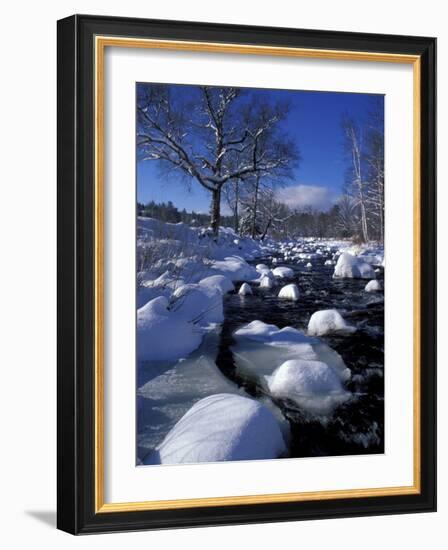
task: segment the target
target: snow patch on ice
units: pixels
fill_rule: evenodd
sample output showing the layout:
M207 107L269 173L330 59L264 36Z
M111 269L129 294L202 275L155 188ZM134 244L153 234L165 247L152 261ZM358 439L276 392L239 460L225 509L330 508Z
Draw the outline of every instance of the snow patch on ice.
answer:
M303 361L324 363L328 369L332 370L341 383L346 382L351 376L350 370L346 367L340 355L321 340L307 335L300 331L291 327L280 329L277 326L266 324L258 320L250 323L235 331L233 335L236 344L231 348L238 371L243 376L256 382L269 393L273 375L280 366L289 361ZM338 395L336 400L331 397L323 399L321 395L315 398L313 394L299 403L302 407L314 413L328 414L329 408L341 402L342 395ZM344 391L343 398L350 394ZM291 385L291 392L295 391Z

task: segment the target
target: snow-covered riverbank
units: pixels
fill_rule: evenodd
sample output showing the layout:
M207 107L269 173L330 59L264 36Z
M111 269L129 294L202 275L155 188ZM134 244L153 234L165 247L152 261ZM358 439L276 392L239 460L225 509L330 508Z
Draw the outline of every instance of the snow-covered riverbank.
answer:
M253 300L252 293L275 292L279 301L300 307L301 294L296 265L313 275L313 264L323 266L334 279L357 278L373 280L385 264L381 247L352 247L349 242L324 241L311 239L287 242L261 242L238 237L230 228L222 229L216 243L203 229L179 224L168 224L148 218L139 218L137 261L139 267L137 303L138 405L138 456L141 463L186 462L272 458L288 455L290 435L286 419L276 404L279 399L292 401L306 412L327 417L339 405L352 398L346 384L352 376L342 357L320 338L320 334L339 333L349 337L357 328L346 323L338 312L321 312L314 316L309 329L283 328L265 324L265 319L254 317L249 325L240 327L233 333L232 360L244 376L254 377L262 390L261 395L251 396L238 384L224 376L216 364L220 340L220 329L225 317L223 302L227 293L239 292L243 283L247 283L239 297L242 309ZM229 415L224 426L221 419L225 398L199 409L208 415L216 414L216 437L223 442L212 449L202 442L198 447L195 432L180 439L176 434L194 429L189 418L199 418L195 405L202 400L217 395L239 396L244 401L232 400L232 407L237 407L239 414ZM260 446L255 444L263 430L263 422L266 432L271 434L272 446ZM283 445L279 444L272 426L272 418L280 431ZM189 451L181 454L175 444L184 445L187 440ZM244 400L256 401L257 407L248 406ZM238 438L245 438L246 445L237 444ZM263 258L263 264L254 265L256 258ZM213 423L205 423L207 430L213 429ZM244 430L251 424L257 429Z

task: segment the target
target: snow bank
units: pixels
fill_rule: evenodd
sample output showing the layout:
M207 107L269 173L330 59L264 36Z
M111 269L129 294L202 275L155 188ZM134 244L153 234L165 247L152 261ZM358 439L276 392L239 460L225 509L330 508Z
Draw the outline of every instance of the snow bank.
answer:
M259 274L255 268L250 265L242 258L238 256L230 256L232 257L227 257L223 260L214 261L211 265L210 270L210 274L216 274L223 275L230 279L232 282L243 281L250 281L259 277Z
M281 289L278 296L279 298L291 300L296 301L299 299L299 292L298 288L296 284L288 284Z
M183 285L175 290L172 296L170 310L179 317L188 321L197 323L202 326L212 323L222 323L224 319L223 308L222 295L219 288L207 285L193 284Z
M334 274L334 278L352 278L373 279L376 277L373 267L360 258L344 252L339 257L335 267Z
M137 311L137 355L140 360L165 360L185 357L200 345L202 338L202 333L200 329L184 318L168 310L168 301L166 297L161 296L152 300Z
M199 283L200 286L203 287L218 289L223 295L227 293L236 290L232 282L228 277L221 275L212 275L201 280Z
M378 280L374 279L370 281L369 281L365 287L365 291L368 292L374 292L381 291L382 289L381 284Z
M240 288L238 294L243 296L248 295L252 295L253 293L252 289L249 284L245 283L243 283Z
M143 460L143 464L173 464L264 459L271 459L287 455L287 450L278 423L268 408L253 399L229 394L220 394L210 396L197 402L179 421L168 434L159 446Z
M312 314L308 326L308 334L314 336L318 336L340 332L349 333L356 331L355 327L348 325L339 312L334 309L329 310L321 310Z
M275 277L282 278L293 278L294 276L294 272L291 268L285 267L276 267L272 272Z

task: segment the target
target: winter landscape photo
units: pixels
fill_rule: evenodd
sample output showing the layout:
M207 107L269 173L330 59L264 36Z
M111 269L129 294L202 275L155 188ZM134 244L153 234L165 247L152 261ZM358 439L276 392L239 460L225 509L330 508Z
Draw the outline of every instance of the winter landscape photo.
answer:
M141 466L229 461L376 454L384 453L384 102L383 95L314 91L261 89L169 84L137 83L136 88L136 332L136 465Z

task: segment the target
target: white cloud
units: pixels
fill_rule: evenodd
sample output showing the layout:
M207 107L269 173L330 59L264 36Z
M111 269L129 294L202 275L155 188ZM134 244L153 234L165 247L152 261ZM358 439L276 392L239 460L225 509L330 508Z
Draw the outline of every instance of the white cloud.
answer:
M324 186L300 184L295 185L279 189L276 192L276 197L278 201L282 202L295 209L301 209L307 207L311 207L316 210L320 210L324 211L329 209L338 199L339 195L335 191Z

